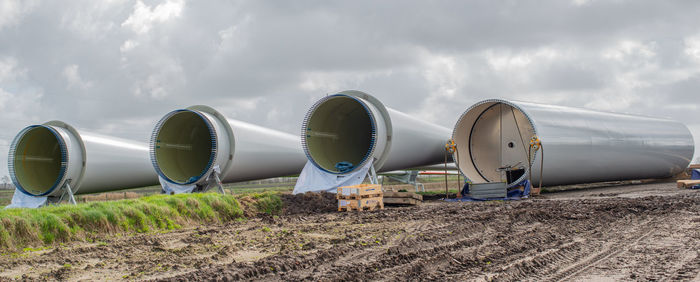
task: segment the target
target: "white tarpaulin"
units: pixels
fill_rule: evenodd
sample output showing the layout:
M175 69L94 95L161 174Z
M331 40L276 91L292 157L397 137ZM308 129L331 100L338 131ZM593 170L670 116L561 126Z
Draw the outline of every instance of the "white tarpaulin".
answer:
M195 184L182 185L169 182L160 176L159 177L159 181L162 187L162 190L164 194L173 194L190 193L196 188Z
M26 194L22 192L17 189L16 188L10 205L9 205L4 208L37 208L45 205L47 201L47 197L43 197L31 196Z
M197 188L196 184L188 184L182 185L169 182L160 176L159 177L159 181L161 185L163 194L171 194L192 193ZM219 174L221 173L220 167L217 165L215 165L212 172L208 175L206 180L208 189L210 184L218 185L217 181L215 181L214 177L214 173Z
M336 193L338 187L355 185L361 184L366 176L373 162L368 162L365 166L351 173L340 175L328 173L318 168L310 162L307 162L297 180L293 193L294 194L309 192L319 192L324 191L334 193Z

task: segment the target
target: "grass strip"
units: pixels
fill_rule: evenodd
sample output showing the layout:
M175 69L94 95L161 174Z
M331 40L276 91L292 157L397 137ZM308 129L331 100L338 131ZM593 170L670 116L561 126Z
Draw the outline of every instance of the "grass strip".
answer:
M444 195L445 193L445 191L444 190L438 191L440 190L434 190L434 191L416 192L417 194L424 195ZM455 194L459 191L455 189L450 189L449 188L448 193L453 194Z
M0 210L0 250L20 250L26 247L37 247L72 241L91 241L108 234L124 234L177 229L186 226L226 222L244 217L244 211L237 198L240 196L223 195L212 193L196 194L162 195L154 195L133 199L99 202L83 203L76 205L65 204L34 209L18 208ZM254 202L249 208L248 214L262 213L275 214L281 212L282 202L277 193L255 193Z

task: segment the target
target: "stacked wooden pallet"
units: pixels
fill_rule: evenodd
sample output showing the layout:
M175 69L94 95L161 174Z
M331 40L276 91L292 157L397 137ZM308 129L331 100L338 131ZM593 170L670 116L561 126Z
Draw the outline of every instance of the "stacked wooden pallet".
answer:
M700 180L678 180L677 183L678 188L689 188L691 187L700 185Z
M359 185L339 187L337 191L338 207L338 211L344 211L359 210L357 211L367 210L384 209L383 194L380 184L361 184Z
M411 192L393 192L385 191L383 200L385 204L390 205L416 205L422 203L423 199L422 195Z

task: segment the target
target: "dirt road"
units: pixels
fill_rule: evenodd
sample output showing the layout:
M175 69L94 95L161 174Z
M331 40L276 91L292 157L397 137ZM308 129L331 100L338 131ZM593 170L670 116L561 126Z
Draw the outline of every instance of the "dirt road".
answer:
M292 203L284 216L260 217L227 225L181 230L168 233L118 237L92 243L79 243L55 248L0 257L1 278L20 278L90 280L118 279L187 281L195 279L296 280L418 280L425 279L448 280L602 280L698 280L700 271L700 191L678 190L673 182L597 188L548 194L533 200L502 202L458 203L430 202L417 207L388 208L380 211L343 213L333 212L333 196L288 197L285 202ZM310 204L317 213L305 215L299 207Z

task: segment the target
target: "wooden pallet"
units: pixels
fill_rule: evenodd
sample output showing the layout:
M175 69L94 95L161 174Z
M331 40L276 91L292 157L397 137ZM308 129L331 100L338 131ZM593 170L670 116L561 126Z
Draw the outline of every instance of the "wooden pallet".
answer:
M388 192L384 192L384 198L412 198L421 201L423 200L423 195L412 192L396 192L386 191Z
M691 164L689 167L689 169L700 169L700 164Z
M417 205L423 202L413 198L384 198L384 203L387 205Z
M350 200L340 199L338 202L338 211L348 211L355 210L360 211L367 210L384 209L384 203L382 197L375 197L373 198L365 198L357 200Z
M339 206L338 211L361 211L370 211L378 209L382 209L384 208L383 206L379 207L380 206L364 207L359 208L357 207L351 207L345 206L347 207L340 207Z
M422 195L411 192L384 192L384 198L383 200L385 204L390 205L416 205L422 203L423 197Z
M700 185L700 180L678 180L677 183L677 187L680 188L689 188L693 186Z
M369 194L357 195L359 194L345 195L337 194L336 197L339 200L358 200L362 199L369 198L383 197L383 192L378 192L380 193Z
M361 184L359 185L348 186L338 187L336 197L339 200L343 199L348 200L356 200L368 198L382 197L383 193L380 184Z

